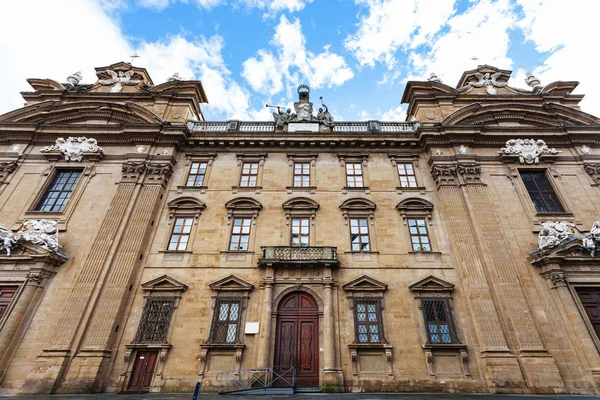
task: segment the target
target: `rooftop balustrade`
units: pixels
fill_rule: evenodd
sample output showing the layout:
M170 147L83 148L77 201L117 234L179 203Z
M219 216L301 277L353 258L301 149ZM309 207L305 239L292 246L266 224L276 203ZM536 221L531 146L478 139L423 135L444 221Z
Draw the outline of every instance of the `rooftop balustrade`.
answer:
M419 125L418 122L392 122L370 121L362 121L356 122L345 121L341 122L336 122L331 132L319 132L323 134L350 133L378 133L415 134ZM188 121L188 128L193 132L201 132L216 133L220 132L239 133L267 133L276 132L276 127L274 122L266 121L259 121L249 122L243 121L232 120L228 121Z

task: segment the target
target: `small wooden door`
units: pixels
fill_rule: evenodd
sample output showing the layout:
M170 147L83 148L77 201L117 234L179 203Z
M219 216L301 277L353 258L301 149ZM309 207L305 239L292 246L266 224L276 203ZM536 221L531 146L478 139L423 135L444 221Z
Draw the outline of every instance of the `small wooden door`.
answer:
M139 351L136 355L136 359L134 363L127 392L144 393L149 392L156 364L158 353L157 351Z
M319 387L318 318L318 308L314 299L308 294L301 292L295 292L286 296L280 303L278 311L277 329L275 351L275 367L284 367L294 366L296 370L296 387Z
M18 288L17 286L0 286L0 321L4 317L7 310L12 301L13 300Z
M592 325L599 339L600 337L600 288L589 288L581 287L576 289L579 296L581 302Z

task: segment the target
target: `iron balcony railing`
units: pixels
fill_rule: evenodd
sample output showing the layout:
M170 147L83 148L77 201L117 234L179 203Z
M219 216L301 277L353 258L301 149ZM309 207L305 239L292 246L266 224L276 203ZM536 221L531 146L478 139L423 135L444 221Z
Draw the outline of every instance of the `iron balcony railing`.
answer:
M219 372L216 377L217 382L219 386L218 394L236 392L245 390L269 388L274 386L291 388L295 387L296 373L294 366L289 367L271 367L256 369L251 369L235 370Z
M246 121L229 120L231 121L188 121L188 128L193 132L205 132L216 133L220 132L241 133L264 133L275 132L275 122L266 121L244 122ZM395 122L367 121L351 122L345 121L335 123L332 133L380 133L415 134L419 125L418 122Z
M337 247L325 247L327 246L319 247L302 247L280 246L261 246L262 252L262 259L265 260L300 261L307 260L337 261Z

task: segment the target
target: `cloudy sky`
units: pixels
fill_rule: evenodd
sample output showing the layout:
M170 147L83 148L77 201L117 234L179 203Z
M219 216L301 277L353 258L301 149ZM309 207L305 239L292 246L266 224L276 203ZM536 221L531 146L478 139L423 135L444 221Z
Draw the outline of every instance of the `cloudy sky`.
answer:
M289 105L297 99L296 87L303 82L311 86L311 100L317 104L321 95L337 120L403 120L405 107L399 103L407 80L423 80L433 71L447 84L455 86L462 71L486 64L513 70L512 86L524 87L525 71L532 71L545 84L558 80L577 80L581 83L576 92L587 95L581 105L584 111L600 116L600 80L597 75L600 0L142 0L20 0L0 2L0 114L23 105L19 91L29 90L26 78L49 78L64 82L68 75L79 70L83 72L83 83L93 83L96 79L93 68L131 59L130 54L140 54L133 64L147 68L155 83L163 82L174 72L179 72L183 79L201 79L210 103L202 107L207 120L241 119L266 120L271 116L264 103Z

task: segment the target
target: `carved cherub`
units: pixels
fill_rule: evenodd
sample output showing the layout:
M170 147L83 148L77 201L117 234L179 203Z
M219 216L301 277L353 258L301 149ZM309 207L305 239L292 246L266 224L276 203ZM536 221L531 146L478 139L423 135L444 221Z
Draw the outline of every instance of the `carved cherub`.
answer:
M135 73L133 70L116 72L111 70L104 71L112 77L110 79L100 80L98 82L103 85L110 85L114 84L110 91L111 93L120 92L122 88L122 84L132 86L136 85L142 81L140 80L135 80L131 79Z
M478 80L477 82L469 82L468 85L479 88L485 86L487 93L493 95L497 94L496 88L507 86L507 82L497 82L496 79L500 77L502 73L498 72L493 74L487 73L483 74L478 72L474 74Z

